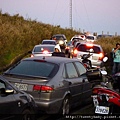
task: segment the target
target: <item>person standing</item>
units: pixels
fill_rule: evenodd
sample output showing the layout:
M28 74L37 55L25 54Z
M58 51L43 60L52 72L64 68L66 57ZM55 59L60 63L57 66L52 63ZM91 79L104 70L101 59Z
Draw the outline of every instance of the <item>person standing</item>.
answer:
M112 49L113 57L113 64L112 73L113 75L118 72L120 72L120 44L118 43L117 42L116 46L117 47Z

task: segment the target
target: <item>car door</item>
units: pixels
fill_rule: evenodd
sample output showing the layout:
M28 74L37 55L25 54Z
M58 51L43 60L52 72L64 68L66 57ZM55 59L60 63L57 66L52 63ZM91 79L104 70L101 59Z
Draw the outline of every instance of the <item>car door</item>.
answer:
M14 98L14 93L9 93L8 95L5 91L8 87L12 90L14 89L10 87L12 86L10 86L6 83L4 81L0 80L0 114L5 114L7 115L2 117L13 117L15 113L16 110L17 112L17 109L18 105L17 107L16 102Z
M86 69L83 65L83 64L79 62L75 62L76 67L79 73L79 75L82 80L82 100L84 100L84 101L89 98L91 98L92 89L92 85L91 84L88 80L87 76L86 75L87 70Z
M66 77L66 81L70 82L69 83L69 88L72 98L72 103L81 103L79 101L83 100L82 99L82 91L83 87L82 83L83 79L80 77L79 76L76 69L74 64L72 63L74 62L68 62L70 63L66 63L65 68L66 68L66 72L67 76Z

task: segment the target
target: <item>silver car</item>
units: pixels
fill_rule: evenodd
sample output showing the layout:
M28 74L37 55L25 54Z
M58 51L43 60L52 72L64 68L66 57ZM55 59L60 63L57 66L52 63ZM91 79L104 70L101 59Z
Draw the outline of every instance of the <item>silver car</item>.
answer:
M39 56L39 57L26 58L22 60L18 63L3 73L3 77L7 79L9 81L15 86L19 89L25 91L33 96L38 107L38 110L51 114L54 113L68 114L70 110L71 107L75 107L77 104L77 106L86 102L92 102L91 94L92 92L92 84L93 86L92 80L94 80L99 77L99 72L98 70L98 75L96 78L96 73L94 77L94 75L93 70L88 72L87 71L86 69L80 61L76 59L72 59L63 57L53 57L48 56L44 57Z
M32 51L31 57L40 56L52 56L52 54L55 50L56 46L61 52L60 46L56 45L48 44L38 44L40 45L35 45Z

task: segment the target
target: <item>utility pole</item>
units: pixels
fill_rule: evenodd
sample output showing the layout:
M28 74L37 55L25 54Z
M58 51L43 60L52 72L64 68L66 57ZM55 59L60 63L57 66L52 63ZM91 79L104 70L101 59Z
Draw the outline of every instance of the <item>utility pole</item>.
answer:
M70 27L72 30L72 0L70 0Z

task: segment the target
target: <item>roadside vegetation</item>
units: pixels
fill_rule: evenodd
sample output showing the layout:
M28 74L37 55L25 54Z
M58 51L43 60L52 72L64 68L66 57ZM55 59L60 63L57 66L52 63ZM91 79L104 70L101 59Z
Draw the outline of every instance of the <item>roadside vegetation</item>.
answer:
M9 66L11 62L13 63L23 58L24 56L28 55L28 52L31 51L36 44L40 44L43 39L49 39L55 34L65 34L67 38L68 42L74 35L79 34L83 34L79 32L81 31L77 31L67 28L64 29L59 26L54 26L49 24L45 24L41 22L37 22L36 20L27 19L26 21L22 16L19 16L19 14L13 15L15 16L10 16L8 13L2 14L2 11L0 11L0 51L0 72L6 69L4 68ZM120 41L120 37L113 37L111 38L106 38L98 40L96 43L100 44L103 48L105 52L109 54L112 48L115 47L115 44ZM17 57L17 60L16 59Z

